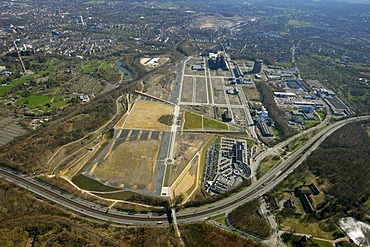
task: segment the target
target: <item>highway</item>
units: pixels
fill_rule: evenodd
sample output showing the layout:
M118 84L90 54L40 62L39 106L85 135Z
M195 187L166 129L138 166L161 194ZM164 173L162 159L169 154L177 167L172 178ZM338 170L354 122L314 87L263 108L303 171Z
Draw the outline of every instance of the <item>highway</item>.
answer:
M318 130L322 128L328 124L332 118L332 116L331 111L327 105L326 104L327 111L326 109L327 114L324 120L319 124L318 125L308 129L289 138L284 141L281 142L261 153L257 155L253 162L255 164L252 168L252 174L254 174L257 170L260 163L267 157L273 155L279 154L279 150L286 146L290 143L300 138L305 135Z
M352 122L370 119L370 115L361 117L354 117L339 121L325 127L321 130L305 144L272 170L254 183L242 191L220 201L200 207L187 209L176 213L178 223L199 221L208 219L210 216L224 212L228 212L237 207L261 196L272 189L283 180L297 167L307 158L310 153L318 147L332 133L346 124ZM159 220L166 224L166 216L153 216L145 214L140 214L130 215L126 212L116 210L112 209L107 212L107 207L103 206L81 199L59 189L21 173L18 172L4 166L0 166L0 177L18 185L38 195L78 213L100 220L121 224L140 225L155 225Z

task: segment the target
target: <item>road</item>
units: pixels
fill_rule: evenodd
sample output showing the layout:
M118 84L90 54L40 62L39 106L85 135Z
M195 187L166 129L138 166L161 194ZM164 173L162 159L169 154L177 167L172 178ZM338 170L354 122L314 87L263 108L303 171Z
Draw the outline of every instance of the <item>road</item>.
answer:
M257 170L259 165L263 160L269 156L279 154L279 151L290 143L302 137L303 136L318 130L322 128L328 124L332 118L332 114L331 111L327 105L326 104L327 111L326 109L327 114L324 120L319 124L318 125L306 130L291 137L286 140L281 142L270 148L259 154L254 158L252 168L251 166L252 172L252 176L253 178Z
M370 116L364 116L362 117L354 117L346 119L325 127L320 131L304 145L292 154L285 160L268 173L251 185L242 191L220 201L197 208L191 208L176 213L177 222L181 223L199 221L205 220L214 215L224 212L228 212L241 205L258 198L271 190L284 179L307 158L310 153L314 150L330 135L335 131L345 125L345 124L370 118ZM128 215L126 212L118 211L114 209L107 211L107 207L101 206L91 202L86 201L26 175L0 165L0 177L5 179L38 195L76 212L97 219L122 224L126 224L155 225L159 221L166 223L166 216L152 216L144 214Z

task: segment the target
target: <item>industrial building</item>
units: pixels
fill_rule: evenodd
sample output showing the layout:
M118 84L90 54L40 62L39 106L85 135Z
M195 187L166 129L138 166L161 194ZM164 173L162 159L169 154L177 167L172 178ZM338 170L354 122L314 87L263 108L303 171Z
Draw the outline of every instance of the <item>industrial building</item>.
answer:
M232 115L227 109L222 115L222 120L225 122L231 122L232 120Z
M296 97L298 96L294 93L288 92L274 92L274 96L276 97L283 98Z
M249 178L251 174L251 170L247 164L247 143L243 140L239 140L223 137L222 137L220 141L220 148L216 167L217 167L216 171L211 167L214 167L212 160L215 161L213 157L216 157L215 150L215 145L212 145L210 149L207 151L212 157L206 165L205 171L208 173L204 175L207 179L203 179L203 185L207 192L218 194L224 193L233 189L240 185L243 181ZM207 168L209 167L213 169Z
M226 93L229 94L237 95L239 92L239 90L235 87L227 87L226 89Z
M262 122L259 118L257 121L257 125L259 128L263 136L268 137L274 137L274 134L270 128L266 123L267 122Z
M254 85L254 84L250 77L249 76L246 78L240 78L236 79L236 83L239 84L252 85L250 86Z
M240 78L244 76L244 74L238 65L236 66L235 66L234 70L233 68L234 75L236 78Z
M286 83L289 88L297 90L301 88L302 87L302 83L298 80L286 80Z
M227 71L229 70L229 66L224 57L224 56L217 55L217 57L215 58L209 58L208 61L209 69L212 70L216 70L221 69L225 71Z
M204 63L199 63L201 64L196 64L191 66L191 69L195 71L204 71L205 68Z
M260 130L262 135L266 137L274 137L274 134L271 129L267 124L266 122L271 122L271 120L268 115L268 112L264 106L261 106L261 110L259 111L257 111L257 126Z
M310 214L314 212L314 209L311 204L309 200L309 196L312 195L317 195L320 193L316 186L315 185L311 183L311 184L307 186L303 186L306 188L298 187L296 187L294 193L296 197L298 197L301 203L304 210L307 214Z
M263 64L263 60L259 59L256 59L253 67L252 73L255 74L260 73L262 69Z

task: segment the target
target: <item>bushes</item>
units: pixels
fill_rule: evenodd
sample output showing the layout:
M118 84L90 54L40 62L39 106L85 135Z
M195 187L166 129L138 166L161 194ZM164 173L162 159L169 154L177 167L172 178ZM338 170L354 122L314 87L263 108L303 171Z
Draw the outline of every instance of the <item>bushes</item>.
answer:
M180 226L181 234L186 246L192 247L199 246L205 247L209 246L216 247L222 247L229 246L240 247L245 246L252 247L263 246L260 244L255 242L250 239L247 239L239 237L235 234L222 230L206 223L196 223L192 224L188 224Z
M167 115L163 115L158 119L158 123L159 122L166 125L171 126L173 124L174 116L173 114L165 114Z

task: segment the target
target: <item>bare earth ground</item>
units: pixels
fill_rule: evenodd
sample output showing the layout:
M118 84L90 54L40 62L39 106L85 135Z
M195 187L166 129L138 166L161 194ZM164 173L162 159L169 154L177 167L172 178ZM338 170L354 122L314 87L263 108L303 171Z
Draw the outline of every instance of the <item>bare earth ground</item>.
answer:
M221 84L223 83L222 79L216 78L214 78L210 81L212 82L214 102L218 104L226 104L226 102L223 85Z
M181 173L199 149L201 148L208 137L208 135L183 133L178 135L176 139L175 150L174 158L175 156L175 163L173 166L171 173L169 184L172 184Z
M197 77L196 80L196 102L199 103L207 103L207 95L206 82L204 77Z
M259 94L256 88L242 87L246 97L249 101L260 101L261 99Z
M181 101L184 102L192 102L193 93L193 77L188 76L184 76L183 79L183 83L181 95Z
M172 79L176 76L173 72L172 74L160 74L154 75L146 81L147 83L147 93L156 97L161 98L165 100L169 100L170 99L170 95L172 88L172 84L173 86Z
M239 96L237 95L228 94L230 104L233 105L241 105L241 103L239 99Z
M186 198L189 194L187 194L192 192L190 191L189 191L193 186L196 180L197 173L196 175L196 173L198 164L198 160L197 155L194 160L191 162L191 166L189 170L182 176L184 177L179 178L179 182L177 184L173 184L175 185L174 192L175 196L183 194Z
M115 128L122 128L123 125L127 117L127 114L124 114L120 120L118 121L114 127Z
M150 188L159 148L160 141L155 140L150 140L146 141L141 141L125 142L115 149L106 160L98 165L93 173L94 176L102 181L107 181L119 184L131 185L134 189L138 185L145 185L148 190Z
M220 69L219 69L215 71L211 71L211 76L219 76L228 77L232 77L232 75L230 71L224 71Z
M173 114L173 107L165 104L156 102L148 101L138 101L135 105L132 112L131 112L126 123L123 127L130 129L137 129L160 130L169 130L169 126L163 124L157 121L162 115L169 114Z
M200 71L192 70L191 68L192 66L197 64L198 63L204 62L203 61L203 59L202 59L193 58L188 61L187 62L185 66L185 75L195 75L204 76L205 72L204 71Z
M169 58L167 57L161 57L157 56L159 57L150 57L153 58L159 58L159 60L155 63L149 63L147 64L145 63L151 59L149 57L145 58L141 58L140 61L141 64L145 67L149 69L150 69L161 66L168 62L169 60Z

